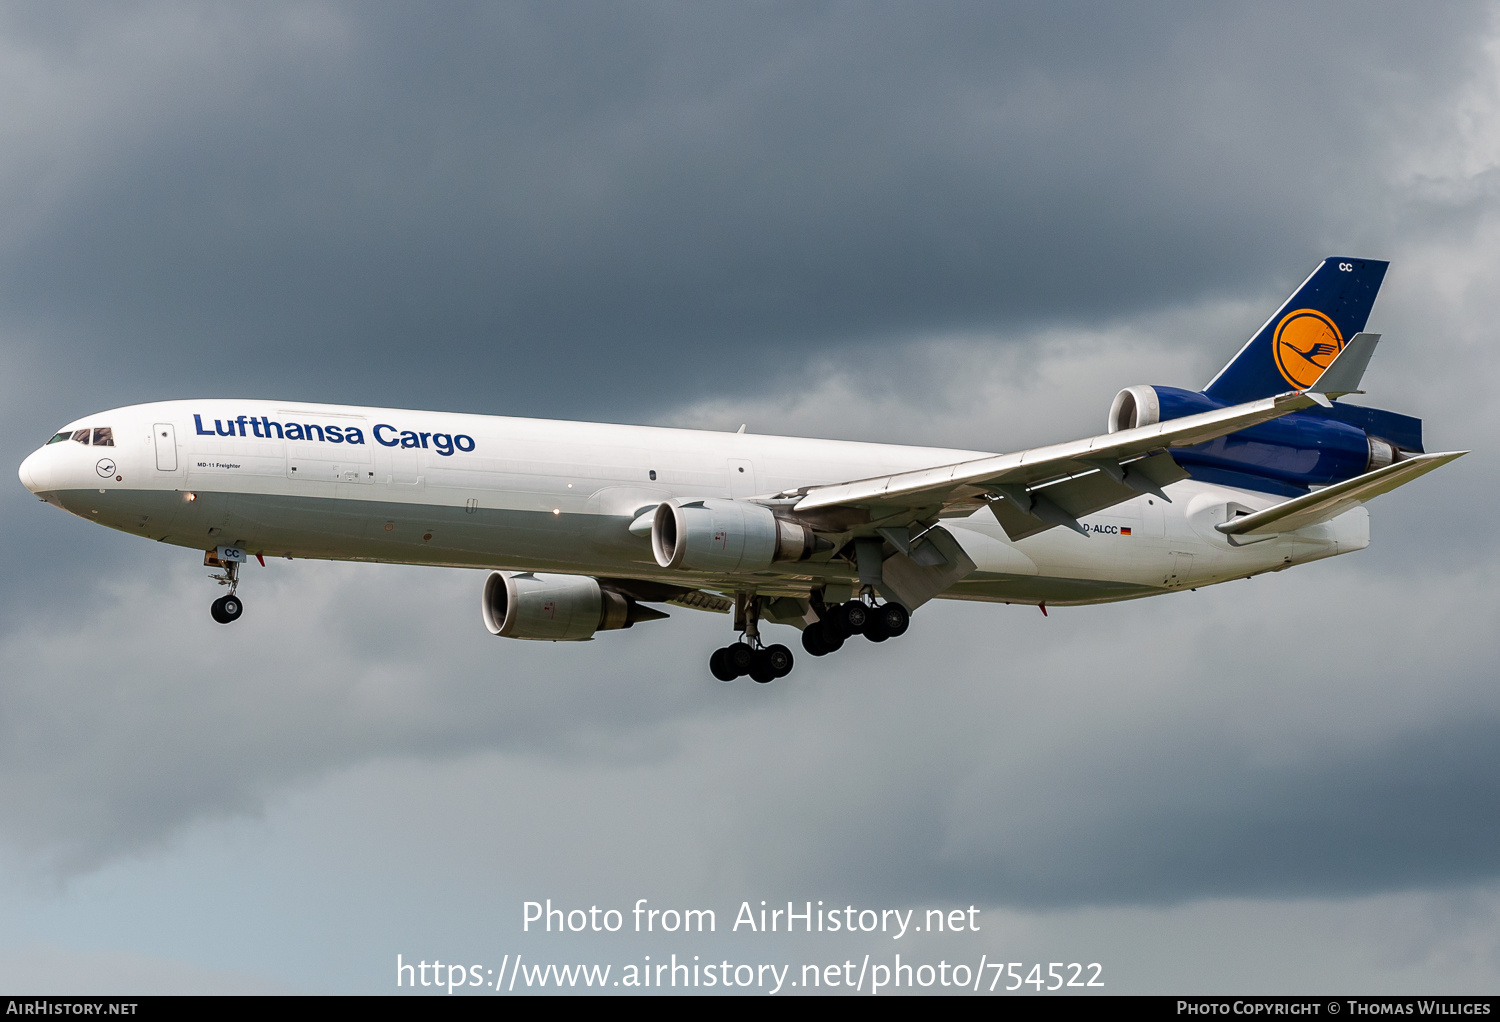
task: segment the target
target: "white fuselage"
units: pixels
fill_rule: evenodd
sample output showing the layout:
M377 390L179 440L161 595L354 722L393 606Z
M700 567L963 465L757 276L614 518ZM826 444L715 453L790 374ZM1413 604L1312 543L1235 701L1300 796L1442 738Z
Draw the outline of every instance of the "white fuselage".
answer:
M660 568L647 539L630 532L631 521L664 500L751 497L984 457L984 452L607 424L253 400L198 400L134 405L80 418L67 431L108 426L113 447L61 439L28 456L19 473L28 490L81 517L158 541L203 550L229 544L260 555L529 570L636 579L773 596L805 596L820 588L841 599L858 576L847 560L823 558L730 576ZM1233 505L1253 512L1278 502L1279 497L1189 480L1167 486L1170 503L1146 495L1083 519L1087 537L1061 527L1012 543L987 509L942 522L978 567L942 596L986 601L1067 604L1126 599L1241 577L1366 547L1368 514L1359 507L1325 524L1244 543L1214 531Z

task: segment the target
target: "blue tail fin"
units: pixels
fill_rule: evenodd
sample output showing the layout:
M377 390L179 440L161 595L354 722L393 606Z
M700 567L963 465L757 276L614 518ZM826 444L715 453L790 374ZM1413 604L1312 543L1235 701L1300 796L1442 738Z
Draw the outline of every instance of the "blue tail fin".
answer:
M1224 404L1236 404L1310 386L1353 335L1364 329L1388 265L1386 261L1331 257L1324 261L1205 388L1203 393Z

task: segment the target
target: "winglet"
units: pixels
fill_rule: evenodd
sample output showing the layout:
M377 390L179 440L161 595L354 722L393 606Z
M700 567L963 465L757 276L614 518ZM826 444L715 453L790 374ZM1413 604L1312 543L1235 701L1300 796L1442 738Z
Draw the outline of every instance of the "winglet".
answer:
M1381 335L1361 332L1353 336L1307 391L1309 396L1320 395L1330 399L1353 393L1363 393L1358 388Z

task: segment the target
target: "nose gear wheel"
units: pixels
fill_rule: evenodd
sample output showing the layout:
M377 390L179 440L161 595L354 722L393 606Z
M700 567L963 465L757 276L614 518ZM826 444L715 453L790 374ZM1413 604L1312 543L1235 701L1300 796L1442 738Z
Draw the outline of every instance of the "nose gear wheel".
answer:
M243 609L243 603L233 594L216 599L211 605L211 615L216 622L223 624L228 624L233 622L241 616Z

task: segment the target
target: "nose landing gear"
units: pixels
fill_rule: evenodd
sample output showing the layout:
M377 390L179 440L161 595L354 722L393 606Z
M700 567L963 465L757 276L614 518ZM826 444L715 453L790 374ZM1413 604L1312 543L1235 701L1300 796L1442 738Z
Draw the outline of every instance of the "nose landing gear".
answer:
M236 596L239 579L239 570L245 559L245 553L237 548L221 547L214 551L209 551L205 556L205 565L222 568L222 573L209 576L220 584L229 586L230 593L212 602L210 611L212 619L221 624L229 624L239 619L243 611L243 602Z

